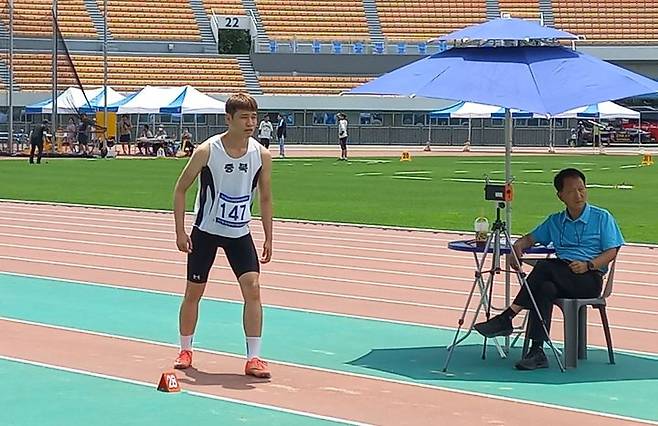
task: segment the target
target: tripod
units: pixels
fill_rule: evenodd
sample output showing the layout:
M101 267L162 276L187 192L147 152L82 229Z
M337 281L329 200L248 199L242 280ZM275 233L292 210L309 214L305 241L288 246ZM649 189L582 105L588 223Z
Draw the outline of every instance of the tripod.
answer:
M510 235L505 222L501 220L501 209L505 207L505 202L498 202L496 209L496 219L492 226L492 230L487 239L484 246L481 259L474 253L476 264L475 278L461 316L458 322L458 327L455 333L452 344L448 348L448 354L442 371L446 372L456 346L466 339L471 333L481 309L485 309L485 318L489 321L492 307L494 277L502 272L509 272L514 273L520 285L525 287L532 303L532 307L536 312L541 323L549 345L553 352L561 371L565 371L557 350L551 341L548 331L526 279L526 274L520 268L516 270L502 269L500 265L501 252L501 238L504 238L505 244L502 248L503 252L509 252L518 265L522 264L512 247ZM476 289L477 287L481 296L469 328L464 336L459 336ZM502 359L508 355L496 338L492 339ZM483 271L488 256L491 251L491 268ZM485 336L483 346L482 359L486 358L487 339ZM485 284L484 275L488 275Z

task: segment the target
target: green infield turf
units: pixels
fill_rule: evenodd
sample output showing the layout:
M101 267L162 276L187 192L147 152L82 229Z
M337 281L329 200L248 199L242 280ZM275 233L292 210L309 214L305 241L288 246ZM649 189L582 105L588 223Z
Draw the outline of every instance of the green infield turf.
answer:
M410 162L399 162L397 158L356 159L345 162L324 158L275 159L273 169L273 186L276 217L302 219L471 231L476 216L485 215L491 220L495 210L494 204L483 199L483 178L486 174L493 179L503 179L503 156L490 157L435 157L415 158ZM608 209L616 216L627 240L637 242L658 242L658 228L654 226L658 211L658 166L639 167L640 156L530 156L514 155L513 160L513 174L516 180L512 231L517 234L529 231L549 213L562 208L552 185L553 176L560 168L577 167L587 174L590 202ZM26 161L0 161L0 198L35 200L159 209L171 209L173 184L187 160L159 159L115 160L47 160L47 164L29 166ZM187 207L192 208L194 193L190 190Z

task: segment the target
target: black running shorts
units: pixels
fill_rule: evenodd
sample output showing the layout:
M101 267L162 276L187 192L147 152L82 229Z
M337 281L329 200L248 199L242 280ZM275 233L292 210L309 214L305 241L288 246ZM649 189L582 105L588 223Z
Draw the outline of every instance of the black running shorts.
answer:
M230 238L207 233L194 226L191 233L192 249L192 253L188 253L187 270L187 280L196 283L203 284L207 282L210 270L214 262L218 248L222 246L230 266L237 278L248 272L260 272L260 265L258 257L251 234L246 235L238 238Z

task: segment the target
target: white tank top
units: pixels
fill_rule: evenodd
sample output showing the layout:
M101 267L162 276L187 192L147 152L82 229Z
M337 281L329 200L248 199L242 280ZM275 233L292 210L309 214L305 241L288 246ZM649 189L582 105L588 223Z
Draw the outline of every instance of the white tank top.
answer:
M202 170L199 176L199 191L197 195L195 206L195 221L194 226L205 232L225 237L236 238L249 234L249 224L251 217L251 205L262 166L260 145L254 138L249 138L246 154L239 158L232 158L227 154L221 141L219 134L208 139L210 152L207 164Z

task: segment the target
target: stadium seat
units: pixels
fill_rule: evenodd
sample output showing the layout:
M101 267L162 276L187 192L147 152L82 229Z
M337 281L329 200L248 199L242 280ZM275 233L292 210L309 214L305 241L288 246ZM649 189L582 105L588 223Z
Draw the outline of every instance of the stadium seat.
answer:
M335 95L364 83L372 79L372 77L329 76L325 75L302 76L282 75L261 75L259 79L261 87L266 94L318 94Z
M624 1L604 0L598 1L552 0L556 27L560 28L578 35L585 36L586 40L580 43L601 44L605 43L624 44L654 44L658 38L658 9L654 1Z
M467 0L460 2L447 2L435 0L377 0L376 2L381 23L382 31L385 37L390 40L423 41L454 31L468 25L484 22L486 18L486 0Z
M532 1L516 0L499 0L499 4L501 13L509 13L512 17L533 20L539 20L541 15L539 8L539 1L537 0Z
M142 40L176 40L201 41L201 36L192 9L188 1L172 0L140 0L139 7L135 7L135 0L113 0L108 3L108 26L114 38ZM96 0L101 13L103 13L104 0Z
M229 93L239 90L243 90L245 86L244 77L235 58L200 57L184 56L120 56L110 55L108 59L109 71L108 84L120 92L127 92L142 88L146 85L167 86L179 86L190 84L205 92ZM15 79L22 89L28 91L49 90L51 83L51 58L49 53L16 53L15 58ZM74 54L73 59L79 76L84 87L97 87L103 84L102 55L82 55ZM74 79L70 72L60 72L58 83L61 87L76 85Z
M20 36L52 38L51 10L51 1L14 0L14 28L15 34ZM97 33L84 4L84 0L60 0L58 4L58 19L60 30L63 36L69 38L97 38ZM0 8L0 20L8 27L9 21L7 6Z
M333 2L306 0L255 0L267 34L270 38L277 39L315 40L328 41L337 40L343 42L368 40L369 34L362 2L358 0L344 0L340 2Z

